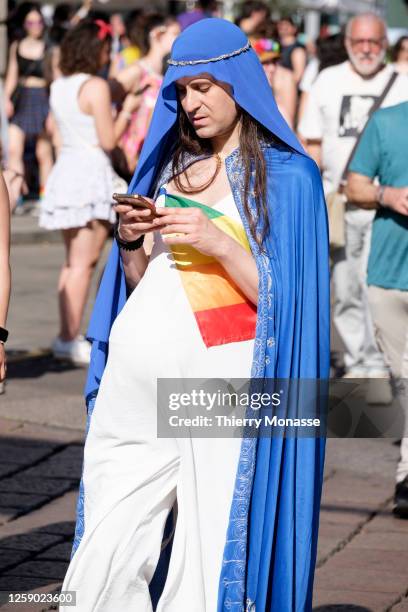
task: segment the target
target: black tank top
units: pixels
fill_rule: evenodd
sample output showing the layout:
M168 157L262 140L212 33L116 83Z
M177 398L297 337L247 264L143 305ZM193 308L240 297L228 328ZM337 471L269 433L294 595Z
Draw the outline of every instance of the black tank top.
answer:
M296 41L296 42L290 45L285 46L281 46L281 51L280 64L289 70L293 71L293 66L291 56L294 49L299 48L304 49L304 46L300 43Z
M17 47L17 59L19 75L20 78L35 77L43 79L44 77L44 70L43 63L44 57L35 60L27 58L21 55L20 56L19 47Z

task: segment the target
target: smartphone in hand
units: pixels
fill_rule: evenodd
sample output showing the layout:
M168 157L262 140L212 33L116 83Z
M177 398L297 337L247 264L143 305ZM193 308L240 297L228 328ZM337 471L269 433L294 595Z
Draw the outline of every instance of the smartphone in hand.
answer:
M113 193L112 197L117 203L133 207L135 209L150 209L152 218L157 216L156 211L155 205L142 195L138 194L123 194Z

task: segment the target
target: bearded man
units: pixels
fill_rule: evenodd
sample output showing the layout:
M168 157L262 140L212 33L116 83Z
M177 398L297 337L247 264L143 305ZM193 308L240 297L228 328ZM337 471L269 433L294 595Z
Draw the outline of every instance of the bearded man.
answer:
M343 63L323 70L313 84L304 116L299 126L300 135L306 141L309 152L320 165L326 194L338 189L345 168L358 136L364 128L371 109L385 89L393 73L393 67L385 64L387 44L385 23L375 14L367 13L353 17L347 24L345 41L349 59ZM374 210L364 210L347 201L345 216L345 246L332 252L334 297L333 310L333 322L344 346L344 364L346 377L365 377L374 378L386 375L383 359L376 345L366 297L366 271ZM380 106L391 106L408 100L408 77L399 74Z

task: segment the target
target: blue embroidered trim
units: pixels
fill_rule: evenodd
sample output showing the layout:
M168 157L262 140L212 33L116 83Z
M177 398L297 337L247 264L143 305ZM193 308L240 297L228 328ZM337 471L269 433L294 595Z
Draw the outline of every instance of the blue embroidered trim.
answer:
M85 495L83 479L83 469L80 483L76 509L76 522L74 538L71 555L71 560L79 546L85 530L84 507L84 501ZM93 397L92 395L88 401L87 412L86 433L85 438L89 431L90 423L96 400L96 392Z
M254 610L254 602L245 601L249 508L256 461L257 438L251 437L243 437L231 507L221 572L218 611L229 610L244 612L244 610ZM273 338L267 339L268 323L273 306L272 278L268 256L262 252L252 236L242 200L244 172L239 154L239 150L235 150L226 160L226 169L234 199L241 217L257 265L259 278L258 313L251 378L256 380L264 377L266 358L265 351L267 346L273 344ZM256 217L256 210L254 198L250 198L249 205L251 213ZM248 416L255 416L254 411L248 410Z

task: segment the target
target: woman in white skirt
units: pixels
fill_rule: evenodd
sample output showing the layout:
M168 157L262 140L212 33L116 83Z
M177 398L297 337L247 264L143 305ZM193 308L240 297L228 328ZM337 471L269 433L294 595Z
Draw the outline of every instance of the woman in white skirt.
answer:
M60 135L61 146L57 161L47 182L40 220L40 226L52 230L61 229L66 249L66 258L60 274L59 283L60 331L52 346L55 357L69 360L78 365L87 364L89 360L90 345L79 333L92 275L107 237L110 225L116 219L112 206L112 194L115 190L115 175L108 155L127 126L131 114L139 104L139 99L133 95L127 97L117 118L113 121L110 92L107 82L96 75L109 60L111 41L109 26L101 21L81 23L67 34L61 45L60 68L63 76L55 80L51 87L50 103L55 123Z

